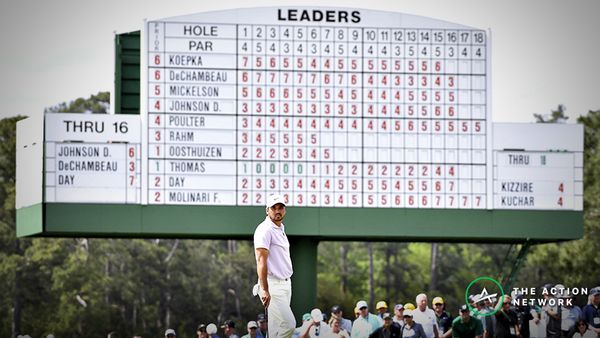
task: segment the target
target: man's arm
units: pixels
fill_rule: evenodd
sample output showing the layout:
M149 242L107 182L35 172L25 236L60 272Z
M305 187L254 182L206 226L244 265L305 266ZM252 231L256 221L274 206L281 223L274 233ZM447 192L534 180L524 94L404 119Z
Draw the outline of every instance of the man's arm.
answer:
M433 326L434 336L435 338L439 338L440 336L438 331L438 327L437 324L434 324Z
M306 325L302 325L301 330L300 328L301 335L300 333L300 338L307 338L309 337L309 333L311 328L314 324L314 323L311 318L310 324Z
M375 330L369 335L369 338L377 338L381 335L378 334L382 331L381 328L379 328Z
M417 338L427 338L427 334L426 336L424 329L422 325L418 324L415 323L414 326L415 331L419 331L417 333Z
M264 306L268 307L270 301L270 297L269 288L267 280L267 262L269 251L265 248L256 248L255 252L257 264L257 273L260 287L262 291L260 295L261 300Z
M452 325L449 331L450 333L451 331L451 337L454 338L459 338L458 330L457 330L454 328L458 325L457 323L453 321Z
M545 310L547 314L551 317L555 319L560 319L560 318L557 311L552 307L547 306Z
M483 324L481 320L476 318L471 318L474 320L476 320L475 331L475 338L482 338L484 333L484 331Z

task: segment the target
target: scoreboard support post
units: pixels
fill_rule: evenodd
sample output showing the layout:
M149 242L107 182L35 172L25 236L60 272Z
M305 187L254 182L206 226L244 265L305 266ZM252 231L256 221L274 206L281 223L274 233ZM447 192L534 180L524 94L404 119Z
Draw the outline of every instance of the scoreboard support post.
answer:
M290 239L290 252L293 264L294 273L292 277L292 302L291 307L296 317L297 323L301 323L301 315L314 307L317 300L317 250L319 241L313 237L303 236L292 236Z

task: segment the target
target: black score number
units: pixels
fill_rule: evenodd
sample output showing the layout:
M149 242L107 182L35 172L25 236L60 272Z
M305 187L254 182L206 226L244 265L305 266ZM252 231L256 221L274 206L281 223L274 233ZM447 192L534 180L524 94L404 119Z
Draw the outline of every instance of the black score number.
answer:
M115 134L116 133L126 134L128 131L128 126L127 122L123 121L124 122L114 122L113 125Z

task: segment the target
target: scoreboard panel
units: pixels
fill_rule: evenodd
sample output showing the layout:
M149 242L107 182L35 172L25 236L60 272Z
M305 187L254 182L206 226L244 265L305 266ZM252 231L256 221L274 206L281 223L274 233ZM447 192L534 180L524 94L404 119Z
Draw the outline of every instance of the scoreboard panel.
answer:
M112 203L135 204L141 203L141 156L140 125L138 116L99 115L58 113L60 114L45 114L45 155L44 202L91 203Z
M142 130L143 148L148 156L144 163L143 200L150 204L226 205L264 205L266 194L282 193L290 205L318 207L444 208L488 209L488 164L492 155L487 151L490 126L489 111L489 40L485 31L433 19L402 14L365 10L273 8L256 8L207 13L146 22L144 31L142 117L146 125Z
M525 124L495 123L493 130L493 209L534 210L583 210L583 125L547 124Z

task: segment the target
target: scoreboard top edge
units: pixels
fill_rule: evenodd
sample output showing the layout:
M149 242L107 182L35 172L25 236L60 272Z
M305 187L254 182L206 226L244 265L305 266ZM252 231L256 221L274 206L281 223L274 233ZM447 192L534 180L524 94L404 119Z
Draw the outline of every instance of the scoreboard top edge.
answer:
M477 28L428 17L404 13L356 8L334 7L309 7L305 6L289 7L284 6L280 7L264 7L242 8L204 12L165 18L151 19L147 22L167 22L194 23L198 22L228 24L259 24L324 26L322 25L341 26L372 27L397 27L410 28L447 29L484 30Z

